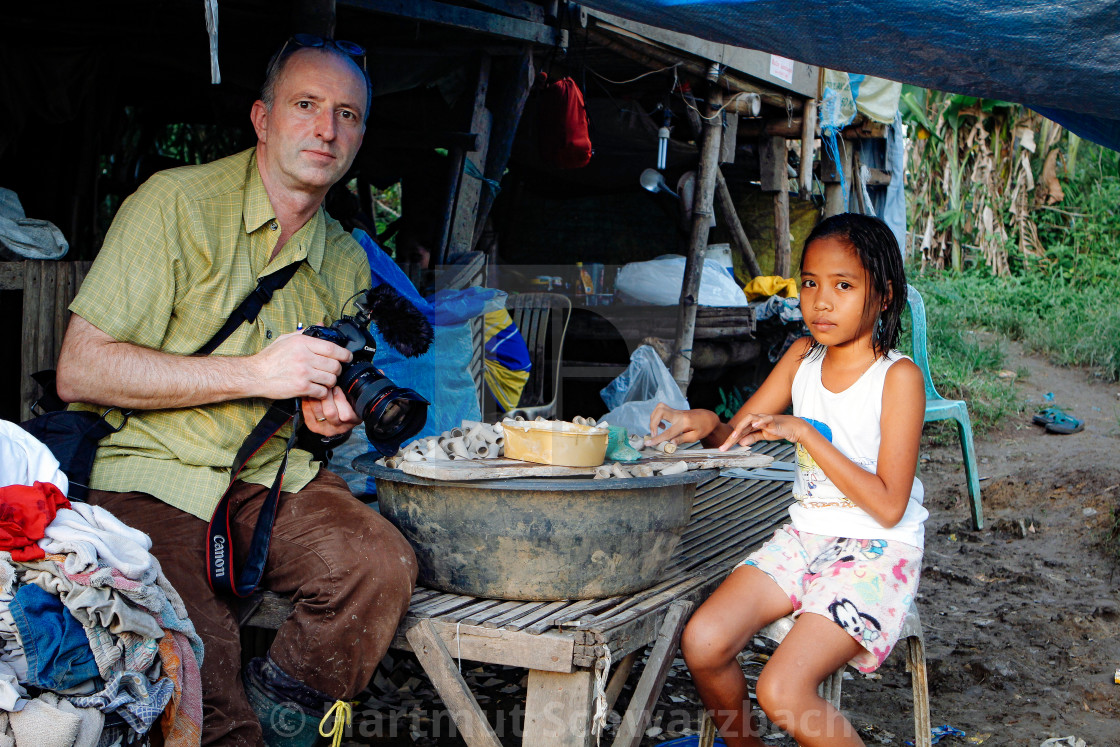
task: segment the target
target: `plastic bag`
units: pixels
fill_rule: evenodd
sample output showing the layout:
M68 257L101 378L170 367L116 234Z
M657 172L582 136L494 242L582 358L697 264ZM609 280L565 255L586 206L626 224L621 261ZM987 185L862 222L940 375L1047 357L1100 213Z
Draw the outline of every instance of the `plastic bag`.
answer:
M354 236L366 251L374 284L388 282L433 322L434 340L428 352L416 358L406 358L386 343L374 324L370 327L378 346L372 363L397 385L414 389L431 403L425 426L413 440L438 434L460 425L463 420L481 420L481 411L476 383L471 375L470 363L474 350L470 322L478 315L505 308L506 292L498 290L474 287L458 291L444 290L427 299L422 298L407 277L367 234L355 230ZM329 468L344 477L355 495L375 494L374 479L351 469L353 459L372 450L362 426L358 426L349 440L335 451Z
M430 299L434 314L434 341L427 354L414 358L406 358L386 344L373 329L378 347L372 363L398 385L414 389L431 402L425 426L415 438L437 435L460 425L463 420L481 420L481 411L476 383L471 375L470 364L474 349L470 322L474 317L505 307L506 292L495 289L473 287L458 291L440 291Z
M643 344L633 352L629 366L599 393L610 411L600 419L605 420L611 425L625 427L631 434L644 435L649 434L649 420L657 404L664 403L676 409L687 410L691 407L671 374L652 347Z
M652 260L625 264L617 274L616 287L626 300L656 305L675 305L679 303L685 268L686 258L679 255L669 255ZM749 303L742 290L719 262L714 259L704 259L698 295L698 304L705 306L744 306Z

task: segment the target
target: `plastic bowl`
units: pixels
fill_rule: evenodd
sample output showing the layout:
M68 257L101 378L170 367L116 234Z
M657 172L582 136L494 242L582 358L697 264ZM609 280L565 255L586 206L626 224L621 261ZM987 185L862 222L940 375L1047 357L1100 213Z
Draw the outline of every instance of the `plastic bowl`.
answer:
M603 463L608 443L608 430L561 421L502 421L505 436L504 453L506 458L542 464L581 467L595 467Z

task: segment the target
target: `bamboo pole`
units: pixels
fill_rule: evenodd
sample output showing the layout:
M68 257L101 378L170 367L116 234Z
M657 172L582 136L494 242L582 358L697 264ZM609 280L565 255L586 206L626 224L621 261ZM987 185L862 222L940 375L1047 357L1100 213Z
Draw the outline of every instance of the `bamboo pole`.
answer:
M741 253L749 273L752 278L760 276L762 272L744 228L740 220L726 181L721 169L716 168L716 203L731 233L731 241Z
M707 243L716 185L722 129L721 119L718 115L723 99L722 89L715 83L718 79L718 66L714 64L709 68L708 118L703 120L699 167L696 182L697 186L693 201L691 234L679 305L675 350L671 368L673 376L682 392L686 394L691 372L691 351L695 330L697 300L703 265L703 253Z

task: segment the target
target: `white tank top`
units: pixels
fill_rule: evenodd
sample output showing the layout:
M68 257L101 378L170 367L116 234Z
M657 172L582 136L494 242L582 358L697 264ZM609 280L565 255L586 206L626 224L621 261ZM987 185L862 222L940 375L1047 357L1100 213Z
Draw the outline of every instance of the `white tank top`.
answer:
M794 414L814 426L842 453L865 470L876 473L881 436L880 428L885 377L889 367L906 356L894 350L881 357L854 383L842 392L831 392L824 387L820 376L826 348L818 347L802 360L793 380L792 397ZM904 516L896 526L887 529L847 498L824 473L805 449L798 443L794 493L795 502L789 510L794 528L800 531L828 536L895 541L924 548L924 522L929 513L922 505L924 490L920 481L915 477Z

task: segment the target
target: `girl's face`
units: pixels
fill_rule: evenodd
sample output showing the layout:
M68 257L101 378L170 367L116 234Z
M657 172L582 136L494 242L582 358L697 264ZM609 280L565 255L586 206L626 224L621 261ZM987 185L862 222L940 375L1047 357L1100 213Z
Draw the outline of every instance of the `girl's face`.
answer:
M875 293L871 286L869 277L856 252L849 244L837 237L826 237L812 241L805 249L802 266L800 305L806 323L814 339L824 346L840 346L854 343L870 345L880 301L875 296L868 312L868 295Z

